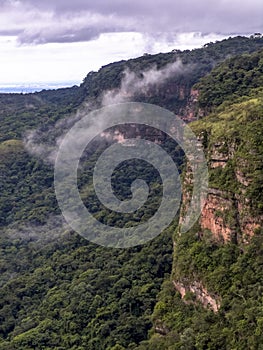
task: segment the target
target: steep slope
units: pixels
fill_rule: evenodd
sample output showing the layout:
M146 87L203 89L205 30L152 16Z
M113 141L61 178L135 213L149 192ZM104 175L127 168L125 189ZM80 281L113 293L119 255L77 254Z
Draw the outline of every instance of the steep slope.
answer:
M263 50L251 55L244 55L238 58L228 60L222 65L213 71L211 75L205 78L199 83L201 87L199 101L200 105L204 107L205 101L213 113L199 122L192 124L193 130L202 138L206 148L207 158L209 163L210 183L210 191L207 202L201 216L201 226L202 230L209 229L218 239L237 241L245 241L260 229L263 219L262 191L263 177L263 164L262 160L263 148L262 144L263 136L263 88ZM224 101L221 107L217 106ZM211 86L215 87L212 91Z
M263 342L262 306L263 278L262 268L263 264L263 233L262 229L263 219L263 105L262 74L263 51L254 54L232 58L216 68L211 74L201 80L198 86L200 93L199 102L203 109L211 112L208 116L190 125L202 142L206 153L209 169L209 186L208 195L198 223L186 234L180 234L180 226L174 237L174 257L172 278L164 284L153 315L155 330L149 342L141 345L138 349L260 349ZM188 204L189 192L192 186L189 167L185 166L184 209ZM185 209L180 214L184 215Z

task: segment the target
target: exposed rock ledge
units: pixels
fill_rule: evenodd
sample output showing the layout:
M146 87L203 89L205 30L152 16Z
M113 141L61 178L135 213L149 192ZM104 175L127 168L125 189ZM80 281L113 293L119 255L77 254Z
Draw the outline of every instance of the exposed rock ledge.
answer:
M206 308L210 308L214 312L218 312L218 311L220 307L220 302L218 297L213 297L207 290L200 282L195 281L188 285L186 285L182 283L177 281L173 281L174 286L177 291L181 294L182 299L184 299L187 292L189 292L193 293L198 301ZM185 300L185 302L189 303L189 302Z
M166 335L168 334L170 330L165 326L161 320L156 320L155 326L154 329L155 327L155 332L161 335Z
M200 223L202 230L207 229L211 231L213 235L217 240L221 240L222 238L224 242L231 241L232 237L236 236L235 235L235 230L231 228L229 224L227 224L222 216L225 215L233 210L233 205L232 201L224 198L222 191L215 190L213 189L209 189L209 193L205 204L202 210ZM233 220L236 218L234 216Z

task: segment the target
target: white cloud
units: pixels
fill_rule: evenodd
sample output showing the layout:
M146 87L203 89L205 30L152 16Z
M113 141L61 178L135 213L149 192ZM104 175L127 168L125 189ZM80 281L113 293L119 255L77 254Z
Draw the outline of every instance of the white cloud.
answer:
M109 34L101 35L98 39L89 42L73 43L64 43L58 44L52 43L44 45L31 46L29 45L17 46L15 37L0 37L0 48L1 52L0 59L0 85L16 83L21 83L65 81L70 81L81 82L89 71L99 69L101 66L111 62L140 55L143 51L144 43L142 35L137 33Z
M190 49L201 46L210 41L219 40L232 34L260 32L263 27L263 11L262 0L252 0L248 3L238 0L219 0L215 2L208 0L185 0L181 2L173 0L138 1L122 0L104 1L72 0L0 0L0 84L64 81L71 81L80 82L90 70L98 70L100 66L111 62L138 56L146 52L151 53L166 52L175 49ZM207 34L213 32L222 34Z
M97 39L88 42L66 43L51 43L43 45L17 45L15 36L10 36L0 37L0 86L9 85L43 83L58 82L80 83L89 71L94 70L98 70L101 66L112 62L139 56L146 52L151 53L168 52L175 48L182 49L197 47L201 46L209 41L223 38L223 36L214 34L203 37L199 34L190 33L186 34L174 35L172 40L167 41L165 37L160 36L158 40L153 40L152 37L146 36L139 33L108 33L102 35Z

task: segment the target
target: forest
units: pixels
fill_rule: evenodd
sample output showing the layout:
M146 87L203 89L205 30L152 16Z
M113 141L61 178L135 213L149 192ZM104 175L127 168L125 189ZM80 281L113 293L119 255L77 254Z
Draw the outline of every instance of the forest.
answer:
M0 189L1 193L0 204L0 350L54 349L59 350L140 350L263 349L263 228L263 38L239 36L208 44L199 49L148 55L134 59L112 63L95 72L88 73L80 86L55 90L45 90L32 94L0 94ZM183 150L166 135L160 136L162 146L178 166L183 183L182 208L168 228L157 237L146 244L124 249L102 247L86 240L75 232L65 223L58 205L54 189L54 165L52 158L58 140L71 126L84 109L92 110L103 106L105 100L128 92L127 78L144 89L130 91L132 101L150 103L167 109L185 120L202 143L207 160L209 172L209 184L208 203L198 222L186 233L180 234L180 224L191 188L189 171ZM160 176L153 167L135 160L128 161L117 168L112 178L114 191L120 199L131 197L130 183L139 175L149 184L150 192L146 207L132 215L110 214L97 200L92 187L92 174L97 158L109 144L94 141L94 150L83 155L78 181L79 190L84 203L101 222L123 226L135 225L151 217L160 203L162 188ZM149 85L143 85L145 76L153 72L162 72L168 76L164 79L155 80ZM166 68L180 61L180 71L171 72ZM149 131L141 129L140 136L149 139ZM218 225L225 234L218 233ZM204 295L211 303L204 302Z

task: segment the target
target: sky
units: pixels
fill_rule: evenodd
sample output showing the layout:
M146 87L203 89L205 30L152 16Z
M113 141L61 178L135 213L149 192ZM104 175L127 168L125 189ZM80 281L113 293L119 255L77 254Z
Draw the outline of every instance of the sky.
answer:
M98 69L103 65L116 61L139 56L148 53L168 52L174 49L190 49L201 46L208 42L218 40L239 34L248 35L258 32L263 32L263 5L262 0L182 0L95 0L0 0L0 87L37 84L47 86L52 83L69 85L81 82L89 71Z

